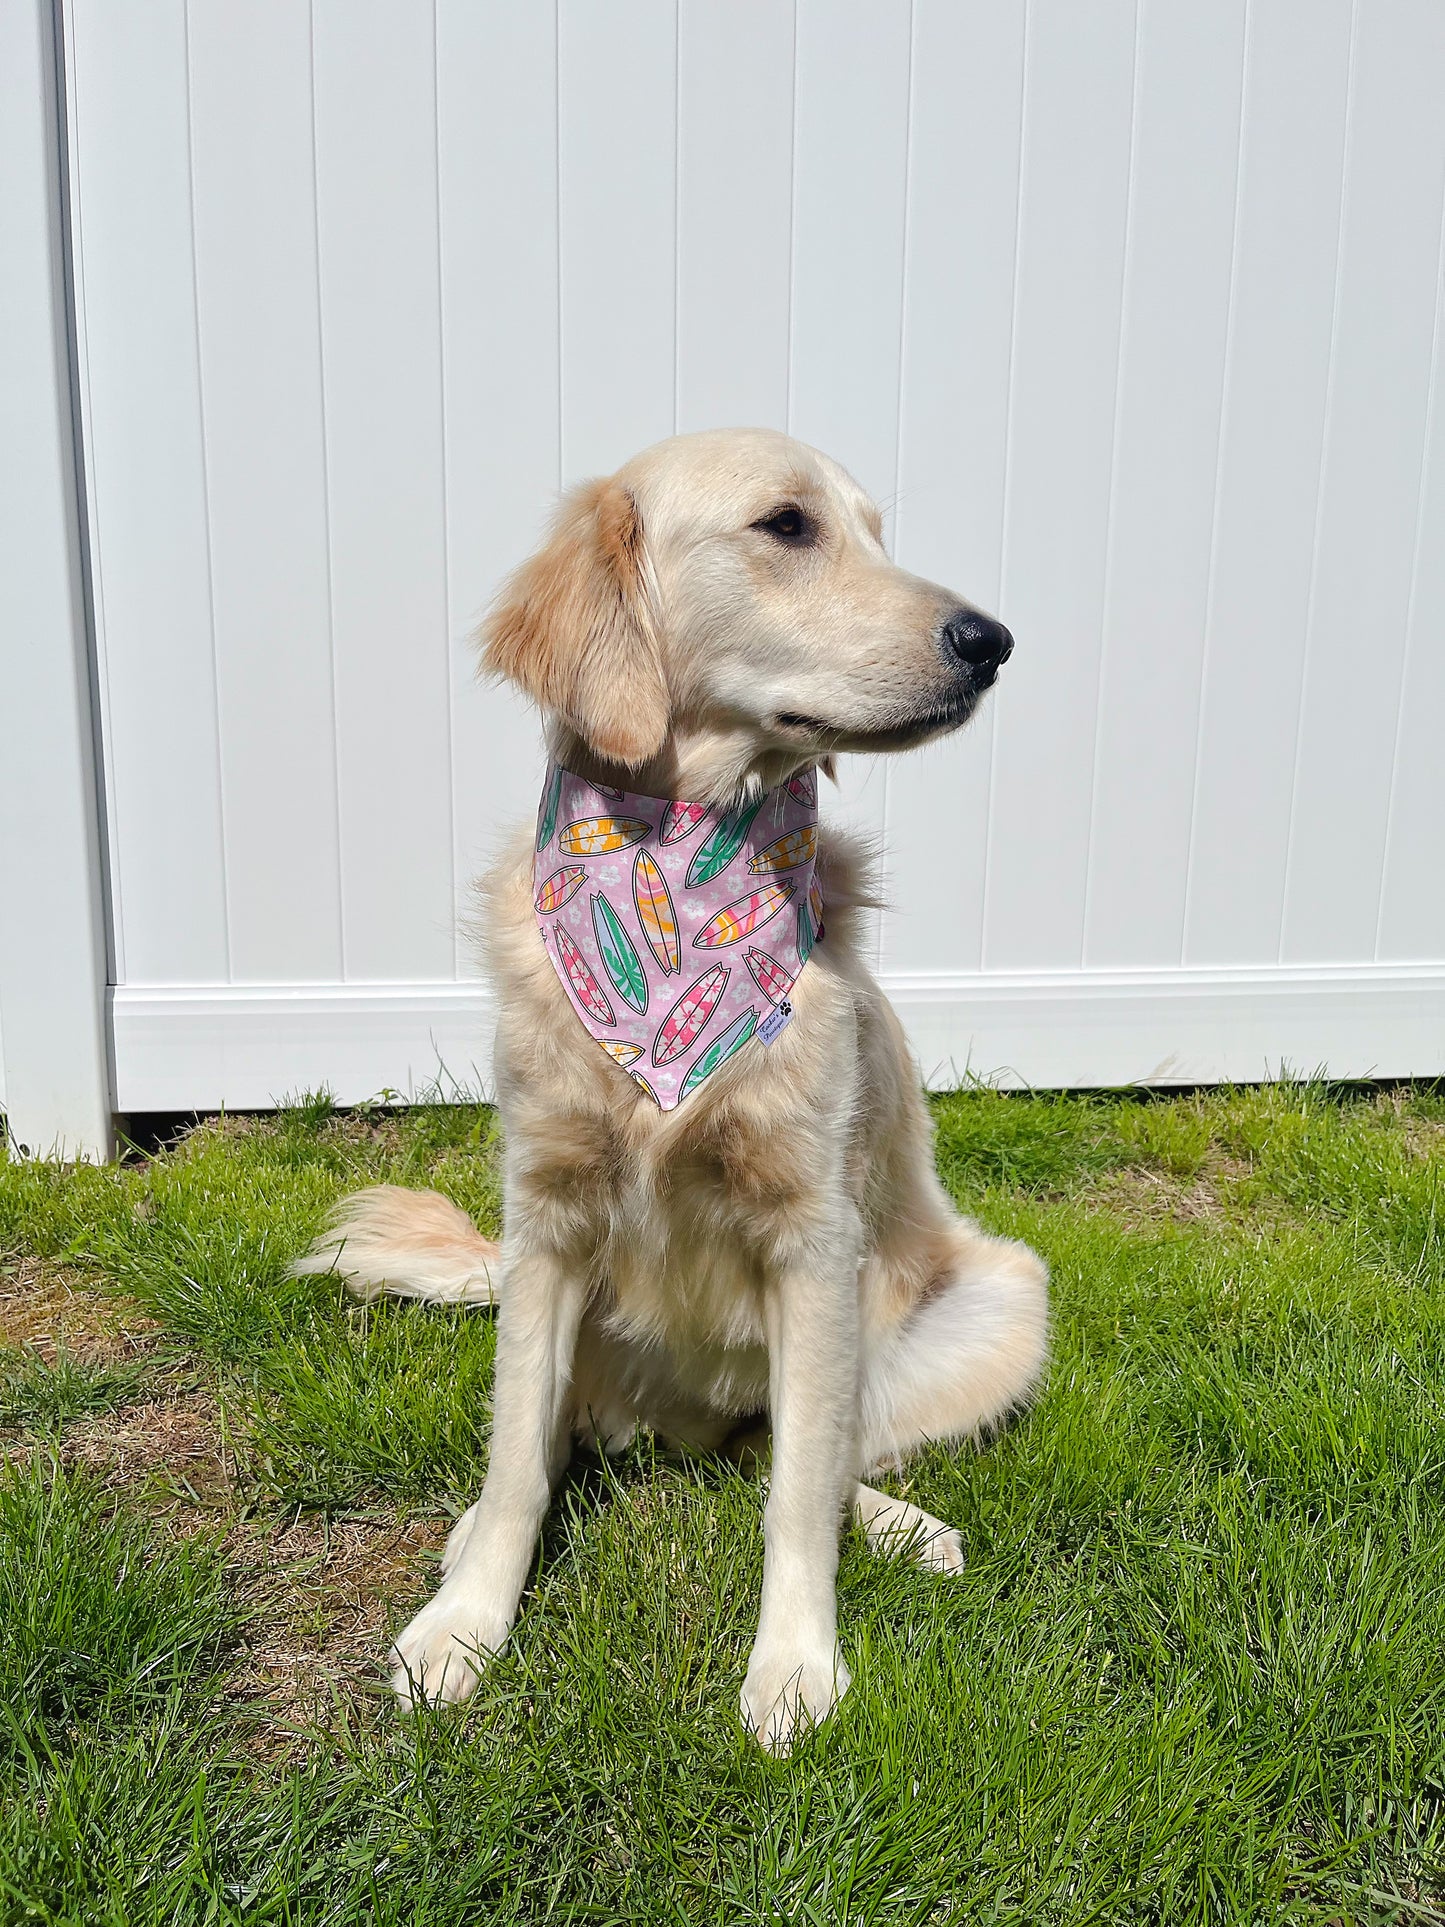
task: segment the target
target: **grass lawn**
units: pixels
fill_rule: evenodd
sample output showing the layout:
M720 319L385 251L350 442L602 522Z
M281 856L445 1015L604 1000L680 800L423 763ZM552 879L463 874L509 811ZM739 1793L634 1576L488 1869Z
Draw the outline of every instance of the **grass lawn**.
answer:
M103 1168L0 1164L0 1922L99 1923L748 1923L1445 1921L1445 1098L1433 1092L1289 1086L1159 1099L955 1095L935 1100L940 1168L961 1205L1045 1252L1055 1275L1055 1362L1037 1407L984 1450L934 1451L908 1467L898 1487L961 1529L971 1564L955 1581L874 1559L850 1530L841 1565L841 1635L856 1683L832 1722L789 1762L770 1762L741 1735L736 1710L761 1580L757 1481L711 1460L665 1461L646 1445L611 1465L580 1462L558 1500L514 1640L466 1708L402 1719L379 1687L385 1642L430 1591L449 1518L477 1493L485 1464L493 1332L487 1313L343 1303L331 1280L287 1281L286 1268L339 1192L375 1180L439 1187L497 1231L497 1134L488 1110L463 1106L338 1115L316 1100L273 1118L207 1121L159 1154Z

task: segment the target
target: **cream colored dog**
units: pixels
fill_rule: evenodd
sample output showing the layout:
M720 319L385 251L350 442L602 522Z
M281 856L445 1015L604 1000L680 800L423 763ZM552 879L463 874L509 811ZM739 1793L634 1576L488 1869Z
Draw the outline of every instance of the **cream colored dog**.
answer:
M582 1030L537 934L528 835L486 881L487 931L501 1021L494 1074L505 1133L505 1241L499 1252L443 1197L385 1187L351 1196L303 1268L340 1270L355 1290L500 1305L490 1463L482 1494L450 1535L439 1590L395 1642L396 1690L403 1698L462 1699L512 1626L549 1498L576 1432L618 1444L644 1424L671 1440L718 1447L746 1416L768 1413L774 1433L760 1621L740 1699L746 1725L775 1752L828 1713L850 1680L837 1643L835 1585L841 1514L850 1504L877 1550L910 1552L937 1573L961 1568L959 1535L917 1508L858 1483L860 1475L928 1441L966 1438L1025 1399L1046 1353L1046 1268L1030 1250L957 1216L933 1171L929 1119L899 1023L865 965L856 914L867 893L858 849L828 834L818 856L827 932L793 991L794 1020L770 1049L743 1049L676 1110L661 1112ZM778 433L729 430L670 439L566 498L548 543L512 578L483 630L484 662L539 703L556 760L586 778L650 795L732 805L839 751L900 750L964 723L1013 645L1003 627L888 561L878 511L837 464Z

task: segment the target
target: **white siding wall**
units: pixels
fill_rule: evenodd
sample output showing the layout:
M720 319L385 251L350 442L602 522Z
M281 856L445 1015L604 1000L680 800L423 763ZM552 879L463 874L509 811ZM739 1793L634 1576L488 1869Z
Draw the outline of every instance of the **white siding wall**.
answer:
M1440 395L1445 13L1439 0L771 0L497 0L66 0L78 313L114 909L116 1102L124 1109L254 1102L326 1078L346 1096L485 1065L486 1023L458 914L502 819L529 808L538 770L535 725L508 695L474 685L464 637L501 572L528 550L555 489L679 428L755 420L787 427L842 459L884 503L899 559L999 609L1019 643L991 709L964 739L847 775L846 808L888 840L894 902L879 957L931 1076L972 1068L1042 1082L1261 1075L1283 1063L1344 1073L1445 1071L1445 410Z

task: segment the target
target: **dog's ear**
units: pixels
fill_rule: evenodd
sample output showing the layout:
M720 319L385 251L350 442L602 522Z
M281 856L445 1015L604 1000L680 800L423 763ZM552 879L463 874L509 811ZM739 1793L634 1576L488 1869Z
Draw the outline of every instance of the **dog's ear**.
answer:
M602 757L634 767L660 749L669 723L669 702L652 604L642 524L635 499L622 484L610 479L583 484L563 500L545 545L510 577L480 632L484 667L515 682L541 706L558 714Z

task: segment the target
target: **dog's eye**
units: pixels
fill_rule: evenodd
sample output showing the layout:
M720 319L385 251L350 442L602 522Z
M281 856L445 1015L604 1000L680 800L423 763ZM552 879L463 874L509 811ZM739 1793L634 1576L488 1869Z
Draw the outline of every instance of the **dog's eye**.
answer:
M786 505L752 523L753 528L766 533L788 546L806 546L816 539L816 526L801 508L794 505Z

